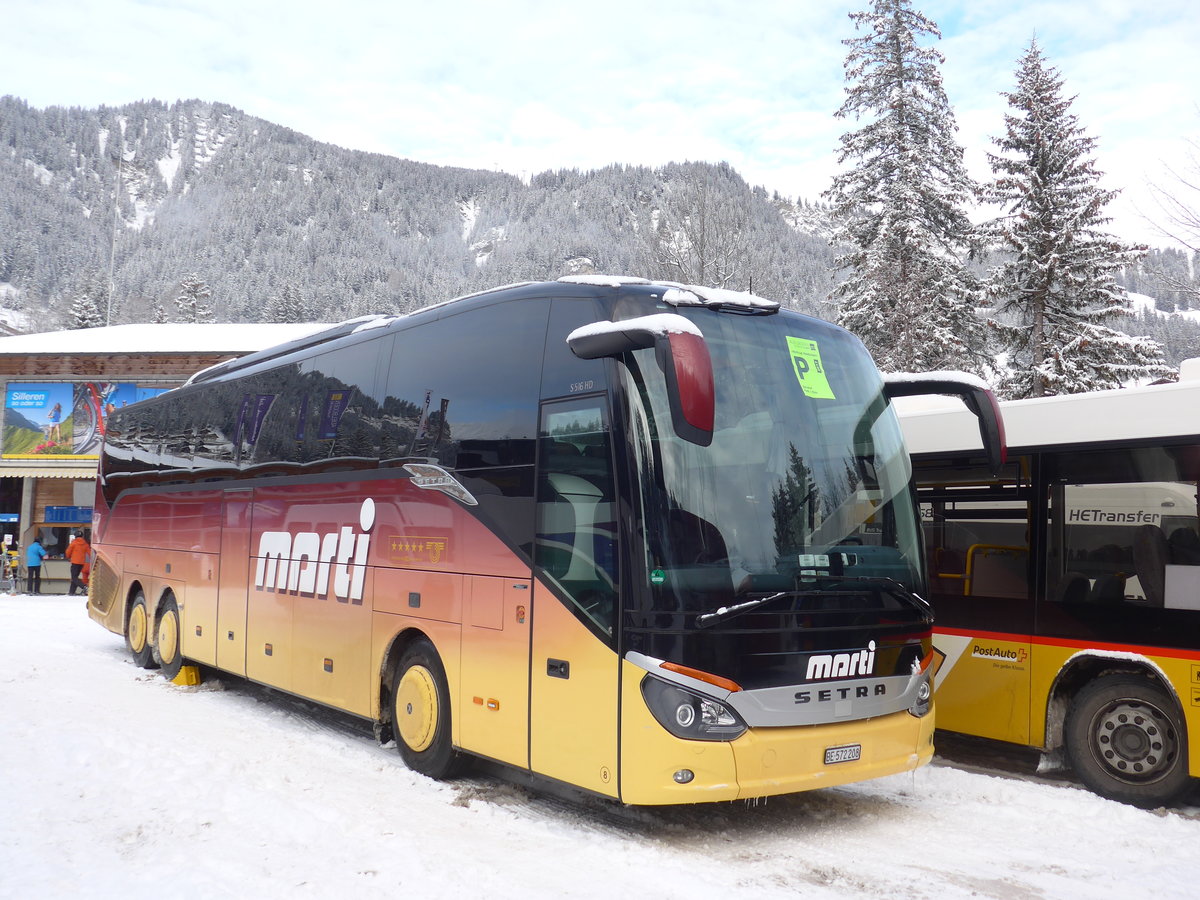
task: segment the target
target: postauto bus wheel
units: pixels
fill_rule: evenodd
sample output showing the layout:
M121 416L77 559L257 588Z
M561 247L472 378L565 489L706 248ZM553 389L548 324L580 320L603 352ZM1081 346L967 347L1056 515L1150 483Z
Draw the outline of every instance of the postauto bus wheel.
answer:
M174 680L181 670L183 663L181 648L179 614L174 595L167 595L160 607L154 647L154 657L160 666L163 674L168 680Z
M1169 803L1188 786L1186 732L1179 719L1173 700L1161 687L1147 679L1129 675L1112 675L1098 679L1081 689L1071 704L1066 725L1067 751L1074 769L1084 783L1100 795L1141 807L1152 808Z
M156 664L153 657L153 650L150 639L151 620L147 608L144 594L139 590L135 596L127 619L125 632L126 644L135 664L143 668L154 668Z
M415 771L436 779L450 778L465 767L465 759L452 747L449 694L443 667L434 646L426 638L419 638L407 647L400 658L393 681L392 702L392 723L398 749L407 766Z

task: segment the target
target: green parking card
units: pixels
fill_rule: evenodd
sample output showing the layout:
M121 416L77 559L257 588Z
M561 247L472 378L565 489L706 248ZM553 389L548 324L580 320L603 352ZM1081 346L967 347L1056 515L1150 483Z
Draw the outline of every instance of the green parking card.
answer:
M806 396L815 399L836 399L822 362L819 347L816 341L788 336L787 341L795 374Z

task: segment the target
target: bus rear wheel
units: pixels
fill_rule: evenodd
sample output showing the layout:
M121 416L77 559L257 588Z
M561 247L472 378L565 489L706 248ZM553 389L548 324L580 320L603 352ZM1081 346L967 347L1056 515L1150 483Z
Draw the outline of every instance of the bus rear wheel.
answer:
M169 680L174 680L181 670L183 663L181 647L179 614L176 601L173 596L169 595L162 602L159 613L154 645L154 658L161 668L162 674Z
M125 633L126 645L136 665L143 668L155 668L150 636L151 632L150 619L144 595L140 590L135 596L127 619Z
M1143 677L1114 675L1098 679L1082 688L1072 702L1066 724L1066 741L1068 754L1075 771L1087 786L1103 796L1144 808L1152 808L1166 804L1177 798L1190 783L1187 768L1186 735L1171 697L1161 688Z
M452 747L449 694L443 667L434 646L426 639L422 638L415 641L405 649L396 668L392 693L392 726L399 752L408 767L431 778L442 779L452 777L464 768L464 757Z

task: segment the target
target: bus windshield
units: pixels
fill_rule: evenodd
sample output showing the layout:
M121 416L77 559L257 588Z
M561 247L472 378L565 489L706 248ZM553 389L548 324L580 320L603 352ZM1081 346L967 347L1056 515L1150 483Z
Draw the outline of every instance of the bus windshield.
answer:
M921 592L917 524L909 487L911 470L895 415L883 396L878 372L859 340L820 321L786 313L753 318L697 309L686 313L702 330L713 360L716 395L716 419L712 443L706 447L682 440L673 434L664 382L651 350L637 351L625 374L635 433L644 438L637 444L647 572L658 610L703 612L724 603L779 592L798 592L889 580L909 591Z

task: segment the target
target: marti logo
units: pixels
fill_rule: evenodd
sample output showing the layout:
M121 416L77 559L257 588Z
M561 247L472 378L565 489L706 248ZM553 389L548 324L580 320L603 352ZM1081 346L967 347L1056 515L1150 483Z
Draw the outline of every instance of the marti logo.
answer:
M874 674L876 642L872 639L864 650L842 653L809 656L806 676L806 680L828 680Z
M369 533L375 524L375 504L373 498L363 500L359 513L360 534L349 525L323 535L313 532L295 534L279 531L266 531L261 534L258 547L255 586L257 590L294 593L322 597L332 595L340 602L362 604L367 561L371 537ZM329 586L332 571L332 592Z

